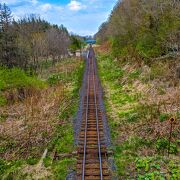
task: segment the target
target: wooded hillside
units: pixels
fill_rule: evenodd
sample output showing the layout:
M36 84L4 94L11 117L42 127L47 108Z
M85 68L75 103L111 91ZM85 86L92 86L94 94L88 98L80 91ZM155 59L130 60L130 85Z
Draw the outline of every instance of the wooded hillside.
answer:
M66 28L62 24L59 28L57 25L52 25L46 21L37 16L32 14L28 17L24 17L23 19L16 21L14 20L10 9L4 4L0 4L0 64L9 67L17 66L26 69L29 67L36 69L40 61L50 58L54 61L63 56L67 55L67 50L70 43L69 33Z
M100 45L96 47L100 78L103 85L106 110L111 133L112 147L114 153L113 156L115 164L115 176L117 179L160 180L177 180L180 175L179 157L180 111L180 55L180 4L178 0L119 0L109 16L108 20L101 25L95 37Z
M168 54L169 53L175 53L179 51L180 43L179 39L180 37L180 4L178 0L165 0L161 1L153 0L149 1L141 0L119 0L113 10L108 20L102 24L96 36L99 42L110 41L112 46L113 54L116 56L130 54L128 53L139 55L140 57L147 58L156 57Z

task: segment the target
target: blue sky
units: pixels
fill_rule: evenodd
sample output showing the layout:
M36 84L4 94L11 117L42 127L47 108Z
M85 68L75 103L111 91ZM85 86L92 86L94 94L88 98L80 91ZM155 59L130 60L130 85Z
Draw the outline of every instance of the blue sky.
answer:
M12 12L15 19L21 18L29 14L38 14L44 19L54 24L58 24L58 25L62 24L67 27L69 31L80 35L92 35L97 32L98 28L101 24L103 22L107 19L111 11L117 0L0 0L0 3L6 3L10 8Z

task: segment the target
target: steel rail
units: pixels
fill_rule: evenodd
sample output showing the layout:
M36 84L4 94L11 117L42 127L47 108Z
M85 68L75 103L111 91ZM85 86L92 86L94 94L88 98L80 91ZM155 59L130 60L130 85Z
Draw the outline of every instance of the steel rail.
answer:
M87 129L88 115L89 99L89 88L90 76L90 72L89 74L90 70L90 60L91 59L87 58L88 62L87 75L88 78L87 89L86 106L86 111L85 126L85 130L84 135L85 133L84 138L84 152L82 170L82 180L84 180L85 176L85 170L86 156L86 152L87 136Z
M100 135L99 130L99 123L98 114L97 103L96 90L97 92L96 85L95 70L95 60L91 59L93 62L92 61L93 76L94 94L95 107L96 113L96 126L98 137L98 152L99 156L100 170L100 179L103 180L102 164L101 149Z

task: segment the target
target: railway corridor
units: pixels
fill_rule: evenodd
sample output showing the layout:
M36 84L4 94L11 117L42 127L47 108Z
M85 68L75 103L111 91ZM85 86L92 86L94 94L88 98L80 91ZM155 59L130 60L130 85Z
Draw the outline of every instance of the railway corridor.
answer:
M86 63L87 63L86 68L87 75L86 76L86 86L85 90L86 90L85 94L83 98L83 112L81 128L79 135L78 145L77 174L77 179L80 180L111 180L110 171L108 167L107 155L107 151L106 146L104 140L104 135L102 117L102 113L99 107L100 106L98 96L99 87L97 79L96 59L95 58L93 49L91 47L89 54L93 54L93 56L88 57Z

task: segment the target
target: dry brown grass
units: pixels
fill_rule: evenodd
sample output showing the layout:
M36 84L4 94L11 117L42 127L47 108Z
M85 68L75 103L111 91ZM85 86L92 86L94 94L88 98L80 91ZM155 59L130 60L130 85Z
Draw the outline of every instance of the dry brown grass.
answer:
M98 46L95 46L94 48L97 53L106 53L110 52L111 48L110 49L111 45L110 42L106 41L108 42L104 42L102 45Z
M0 123L0 127L1 137L5 137L14 141L15 143L15 147L11 149L4 154L3 155L5 159L20 158L18 155L21 156L23 155L18 153L21 148L25 150L24 151L23 156L29 156L28 151L33 147L39 146L39 150L34 154L38 154L47 143L52 136L56 125L58 122L57 116L59 108L59 104L64 105L66 101L64 94L64 89L63 85L58 85L58 86L45 89L40 92L36 92L31 96L26 98L23 102L19 102L14 104L7 107L1 108L1 113L6 117L6 120Z
M130 136L133 135L147 139L155 140L159 138L169 137L170 123L167 118L164 122L160 122L159 116L164 113L176 118L176 121L173 126L173 131L180 135L180 128L179 117L176 117L180 109L180 81L176 77L175 72L176 72L175 68L178 66L178 62L176 59L175 62L157 62L153 64L151 68L145 68L144 64L141 68L143 70L139 78L142 79L146 76L146 83L141 80L137 80L133 81L132 86L133 91L129 94L141 93L143 96L137 100L141 108L137 110L142 114L139 122L129 124L125 124L124 131L121 132L125 132L126 129L130 129L126 135ZM124 68L127 74L131 73L138 66L134 65L135 66L126 65ZM152 79L148 76L153 73L153 68L156 67L156 72L154 79ZM147 113L145 109L146 107L149 112L149 116L147 116ZM126 83L129 81L125 79L121 80ZM180 139L180 136L175 138L176 139ZM143 115L144 112L144 117Z
M162 138L169 138L170 126L169 119L165 119L162 123L159 118L160 118L161 114L169 114L170 117L175 117L176 121L173 125L173 132L178 135L172 137L172 142L174 142L180 138L180 126L178 113L180 109L180 81L177 79L175 74L176 70L175 70L178 65L178 60L174 60L174 62L169 61L161 62L156 62L150 67L142 63L139 67L138 63L127 62L119 65L124 72L123 77L119 79L119 83L123 88L119 99L123 98L123 94L127 94L129 96L134 96L139 93L139 97L133 102L127 102L122 104L114 102L111 98L113 94L117 94L117 90L114 91L107 83L104 84L105 94L106 97L111 110L108 113L108 115L113 121L116 125L115 131L119 132L119 135L115 138L114 143L117 144L121 144L126 141L131 137L138 137L144 139L149 140L155 143L157 139ZM141 116L136 120L129 123L125 117L119 117L119 113L123 112L127 112L132 109ZM140 149L138 153L143 156L151 155L155 154L156 149L152 148L144 148L145 149ZM130 79L128 75L137 70L138 68L141 72L138 78Z
M71 101L71 100L68 94L70 90L70 84L62 82L59 82L57 85L49 86L47 88L37 91L32 90L30 94L25 92L25 99L21 101L17 101L6 106L0 108L0 113L2 118L3 118L0 122L0 148L6 148L4 152L0 153L0 157L6 160L13 160L31 157L40 157L55 132L57 124L63 123L63 120L59 119L58 116L66 107ZM73 71L78 66L80 61L76 60L77 62L73 61L70 63L64 63L63 66L61 64L49 69L47 74L47 71L45 75L57 72L63 72L67 77L69 72Z

